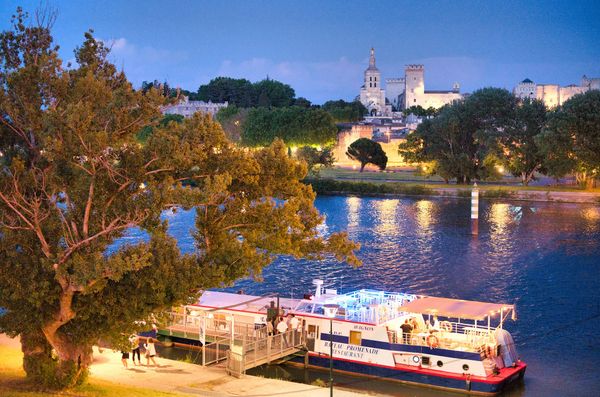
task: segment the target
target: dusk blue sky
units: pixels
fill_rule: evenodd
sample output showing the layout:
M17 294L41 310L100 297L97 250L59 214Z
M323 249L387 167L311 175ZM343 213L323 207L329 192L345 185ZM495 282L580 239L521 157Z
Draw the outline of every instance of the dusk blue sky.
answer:
M138 87L143 80L157 79L193 91L216 76L243 77L255 82L268 76L292 85L298 95L317 103L330 99L352 99L358 94L371 45L375 47L378 67L383 78L402 77L405 64L424 63L426 89L449 89L455 81L461 83L461 91L469 92L485 86L498 86L510 89L526 76L538 83L579 84L582 75L600 77L600 1L383 1L193 1L55 0L50 2L60 12L53 30L64 60L73 60L73 50L82 40L84 31L93 28L97 37L113 44L111 59L126 72L130 80ZM10 16L19 4L31 12L40 1L0 0L0 29L5 30L10 26Z

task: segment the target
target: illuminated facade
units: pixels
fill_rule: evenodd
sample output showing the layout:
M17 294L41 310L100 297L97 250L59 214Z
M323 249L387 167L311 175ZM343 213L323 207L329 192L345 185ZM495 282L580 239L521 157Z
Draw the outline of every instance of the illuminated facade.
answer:
M374 50L372 47L370 57L369 66L364 73L364 82L360 92L360 102L368 109L371 116L389 116L394 111L399 111L414 106L420 106L426 109L432 107L437 109L462 97L459 84L455 82L451 90L426 90L424 79L424 65L407 65L405 69L405 76L398 78L389 78L385 80L386 86L384 90L382 86L381 74L375 64Z
M382 86L381 74L377 68L375 62L374 48L371 48L369 66L364 73L364 83L360 91L360 102L368 109L370 116L385 116L391 114L391 106L386 106L386 101L385 92Z
M557 84L535 84L531 79L526 79L520 82L513 90L513 94L520 99L537 99L543 101L548 108L553 108L561 105L575 95L584 93L590 90L600 90L600 78L589 78L584 75L580 85L570 85L562 87Z
M181 115L187 118L191 117L194 113L199 112L205 114L209 114L214 117L214 116L219 110L228 106L228 102L218 103L199 101L189 101L188 97L184 96L182 101L175 104L166 106L162 108L162 114L174 114Z

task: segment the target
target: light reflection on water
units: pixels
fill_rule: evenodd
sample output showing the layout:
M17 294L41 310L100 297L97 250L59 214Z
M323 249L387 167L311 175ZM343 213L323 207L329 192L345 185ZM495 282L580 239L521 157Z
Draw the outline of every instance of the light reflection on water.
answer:
M319 197L315 204L326 217L326 226L320 230L324 233L347 230L351 238L360 242L363 267L355 269L331 260L312 262L281 257L263 271L263 284L243 279L228 290L236 291L242 289L247 293L280 292L285 295L302 296L314 278L323 278L327 285L343 291L359 288L372 288L487 301L516 303L519 321L509 325L524 361L528 363L525 386L508 394L518 396L563 395L597 395L600 390L600 379L597 375L600 352L597 341L600 328L600 211L598 206L570 204L480 201L479 235L471 235L470 201L446 198L432 199L396 199L341 197ZM193 213L181 211L170 216L170 232L177 237L181 248L187 252L194 247L190 232L193 227ZM428 396L432 393L393 384L394 395Z

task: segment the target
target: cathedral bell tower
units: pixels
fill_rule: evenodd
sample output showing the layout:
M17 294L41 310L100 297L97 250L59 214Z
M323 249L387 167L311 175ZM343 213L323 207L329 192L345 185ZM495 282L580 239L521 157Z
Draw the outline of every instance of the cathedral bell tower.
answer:
M385 101L385 92L382 88L381 83L381 75L376 66L374 47L370 49L369 67L364 71L364 83L360 93L360 101L368 110L370 115L377 116L381 115L386 112Z

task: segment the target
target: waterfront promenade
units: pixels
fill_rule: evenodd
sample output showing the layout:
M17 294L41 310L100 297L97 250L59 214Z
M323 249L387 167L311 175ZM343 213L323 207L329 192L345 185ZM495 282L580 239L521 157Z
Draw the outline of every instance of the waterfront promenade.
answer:
M94 362L91 368L91 379L104 381L120 385L153 390L180 395L190 395L212 397L245 396L273 396L298 397L307 396L324 397L329 395L329 388L247 375L239 379L226 375L224 367L206 367L163 358L157 358L160 367L134 366L129 359L129 369L125 369L122 364L120 352L104 349L101 353L94 347ZM5 334L0 334L0 347L20 350L20 344L17 340L9 338ZM365 394L335 388L335 395L341 397L364 397ZM328 379L328 374L324 371L322 379Z

